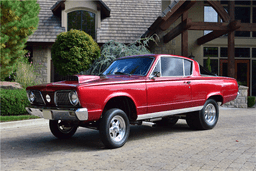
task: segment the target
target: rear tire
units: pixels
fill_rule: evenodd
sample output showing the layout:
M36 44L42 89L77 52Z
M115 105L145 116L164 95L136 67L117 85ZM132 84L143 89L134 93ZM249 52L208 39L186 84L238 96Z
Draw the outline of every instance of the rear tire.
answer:
M103 143L107 148L112 148L110 149L122 147L126 142L129 136L130 129L129 120L125 112L119 109L115 108L108 110L103 116L100 122L100 127L99 132L100 130L100 136Z
M202 130L206 130L214 128L217 123L219 115L219 108L217 102L213 99L209 99L205 102L204 106L202 110L198 112L194 112L186 116L186 121L190 128L195 129Z
M78 127L77 125L72 124L65 121L57 120L50 120L49 122L49 126L51 131L54 136L60 139L66 139L72 137L75 133Z

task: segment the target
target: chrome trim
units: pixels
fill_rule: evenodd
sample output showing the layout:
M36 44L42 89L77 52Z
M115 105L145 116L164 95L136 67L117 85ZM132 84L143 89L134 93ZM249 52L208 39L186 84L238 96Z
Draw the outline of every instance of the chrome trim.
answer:
M138 116L137 120L143 120L156 118L160 118L173 115L185 113L196 111L198 111L202 110L203 106L196 106L198 107L193 107L180 109L165 111L152 113L139 115Z
M236 98L238 98L240 96L240 92L238 90Z
M88 120L88 110L87 108L69 109L45 109L30 107L26 107L26 110L32 115L34 115L43 118L53 120L69 120L80 121L84 121Z

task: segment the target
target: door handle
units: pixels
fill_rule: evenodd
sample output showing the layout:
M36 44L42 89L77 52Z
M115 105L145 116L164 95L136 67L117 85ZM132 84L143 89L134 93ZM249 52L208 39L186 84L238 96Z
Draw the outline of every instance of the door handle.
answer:
M190 84L191 82L192 81L187 81L187 84Z

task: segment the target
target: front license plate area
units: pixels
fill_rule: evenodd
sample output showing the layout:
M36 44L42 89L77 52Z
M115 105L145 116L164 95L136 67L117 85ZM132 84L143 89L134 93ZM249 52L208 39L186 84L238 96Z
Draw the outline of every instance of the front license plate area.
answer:
M49 110L43 110L43 115L44 119L50 119L50 121L53 117L52 116L52 112Z

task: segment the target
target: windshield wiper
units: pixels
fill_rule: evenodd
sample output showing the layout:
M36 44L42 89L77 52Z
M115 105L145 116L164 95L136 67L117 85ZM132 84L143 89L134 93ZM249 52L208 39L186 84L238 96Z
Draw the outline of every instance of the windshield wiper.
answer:
M121 72L116 72L113 74L117 75L115 74L122 75L127 75L131 76L132 75L127 73Z

